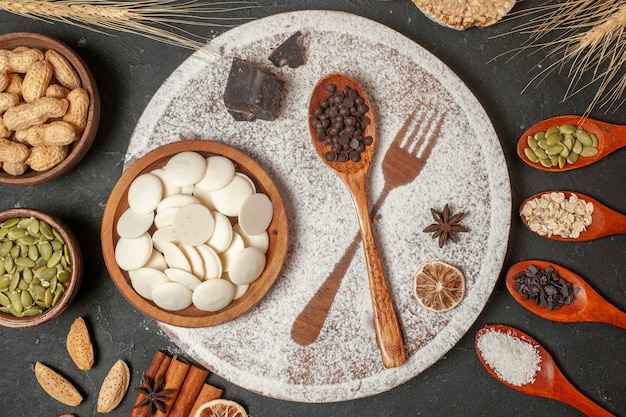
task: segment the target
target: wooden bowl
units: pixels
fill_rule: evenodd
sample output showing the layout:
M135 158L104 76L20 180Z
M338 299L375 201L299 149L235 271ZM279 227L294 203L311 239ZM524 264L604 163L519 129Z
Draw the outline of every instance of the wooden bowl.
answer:
M112 191L103 214L101 236L104 259L109 272L115 284L129 302L143 313L161 322L182 327L204 327L216 325L235 319L248 311L266 295L278 277L286 256L288 239L288 226L284 205L280 195L273 181L255 161L240 151L225 144L201 140L186 140L165 145L152 151L139 159L122 174ZM175 311L163 310L151 301L140 296L131 286L129 273L118 267L115 258L115 247L119 239L116 229L118 219L128 208L128 190L135 177L164 166L171 157L183 151L195 151L206 157L213 155L221 155L230 159L235 163L237 171L249 176L255 184L258 192L266 194L272 202L274 211L273 218L267 230L269 237L269 247L266 253L266 266L260 277L250 284L248 291L240 298L232 302L225 308L216 312L210 312L199 310L193 305L183 310Z
M0 224L6 220L17 217L22 218L26 217L28 218L32 217L46 222L55 229L65 242L68 247L69 251L70 264L72 268L71 276L65 291L61 296L55 305L35 316L19 318L7 313L0 312L0 325L15 328L23 328L36 326L49 321L61 314L67 308L78 292L82 278L82 258L79 244L74 235L67 225L57 218L37 210L28 208L12 208L0 212Z
M86 154L93 142L98 128L100 116L100 99L96 83L89 69L85 63L75 52L62 42L41 34L25 32L14 32L0 35L0 49L13 49L20 46L35 48L42 50L53 49L63 55L72 65L77 72L82 82L82 86L87 92L90 98L86 126L80 138L69 145L69 153L63 162L46 171L35 171L29 168L22 175L16 176L11 175L0 169L0 183L9 185L24 186L36 185L50 181L66 173L76 166Z

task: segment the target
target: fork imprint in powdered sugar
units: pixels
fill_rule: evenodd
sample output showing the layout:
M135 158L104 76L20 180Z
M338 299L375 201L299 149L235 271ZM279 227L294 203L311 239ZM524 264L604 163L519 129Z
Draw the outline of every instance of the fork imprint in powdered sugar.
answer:
M375 218L389 193L394 188L408 184L415 180L423 168L441 132L445 116L432 107L420 112L422 108L419 104L408 117L385 153L382 163L384 186L371 211L371 217ZM311 344L317 339L323 326L345 273L350 265L361 240L358 232L341 259L337 263L320 288L298 316L292 326L291 337L297 343L304 346Z

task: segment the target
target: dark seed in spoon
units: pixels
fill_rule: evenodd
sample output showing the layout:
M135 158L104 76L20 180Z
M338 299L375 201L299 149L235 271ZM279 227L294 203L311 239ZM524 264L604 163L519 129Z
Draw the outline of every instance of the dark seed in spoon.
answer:
M335 84L330 84L325 87L329 95L313 112L314 119L311 124L317 131L317 139L325 143L329 148L325 155L327 161L333 161L344 162L348 161L359 162L366 146L373 144L373 138L369 136L363 138L362 134L370 123L370 119L363 114L370 109L364 104L364 100L355 89L347 87L338 92Z
M530 265L527 269L521 272L515 277L516 282L514 289L519 292L524 300L532 300L538 305L551 311L572 303L575 299L575 295L579 292L579 288L572 288L571 283L559 277L557 272L551 265L544 269L539 268L534 265Z

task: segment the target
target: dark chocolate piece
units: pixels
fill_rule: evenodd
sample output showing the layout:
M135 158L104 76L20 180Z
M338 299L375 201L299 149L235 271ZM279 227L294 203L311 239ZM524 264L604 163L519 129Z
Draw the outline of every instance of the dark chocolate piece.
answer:
M252 63L248 61L235 57L232 64L224 94L224 104L235 120L240 121L251 121L256 119L273 120L279 115L280 104L284 82L269 72L265 71Z
M304 64L305 60L301 41L302 35L300 31L298 31L275 49L268 58L277 67L287 65L291 68L296 68Z

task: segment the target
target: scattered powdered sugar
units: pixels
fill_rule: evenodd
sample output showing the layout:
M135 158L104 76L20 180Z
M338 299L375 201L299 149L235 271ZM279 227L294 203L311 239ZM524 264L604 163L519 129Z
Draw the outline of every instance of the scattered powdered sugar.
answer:
M481 335L478 340L477 345L482 357L489 367L503 380L515 386L519 386L534 382L537 372L541 369L540 364L541 359L535 347L529 342L515 336L509 332L503 332L496 330L488 330Z
M281 274L267 296L246 314L230 322L209 328L189 329L160 324L164 331L190 356L230 382L270 397L306 402L326 402L348 400L384 392L412 378L441 358L468 330L485 305L499 275L506 250L510 225L511 197L506 162L491 123L475 97L447 67L414 42L373 21L340 12L304 11L275 15L237 27L212 40L212 44L223 48L223 58L211 62L199 51L184 62L164 83L143 113L130 140L125 166L154 148L181 139L207 139L228 144L253 157L275 182L285 204L289 225L289 249ZM316 155L308 132L306 111L312 87L325 74L339 70L357 79L368 93L377 117L377 148L369 178L368 199L372 208L384 186L382 159L408 114L418 105L426 115L442 115L443 128L426 130L422 136L438 140L417 180L391 191L373 220L378 246L405 337L407 362L398 368L383 368L372 324L372 310L364 258L361 249L353 258L318 340L307 346L300 346L289 337L293 322L350 245L359 228L351 197L342 182ZM223 93L233 55L250 60L285 79L285 92L280 116L274 121L234 122L223 106ZM440 259L461 268L467 279L466 297L459 306L445 313L434 313L421 308L413 296L412 279L423 263ZM422 229L432 222L430 207L441 209L448 202L453 210L466 212L463 224L470 229L460 240L441 249ZM299 29L304 35L306 64L296 69L273 67L267 58L273 49Z

